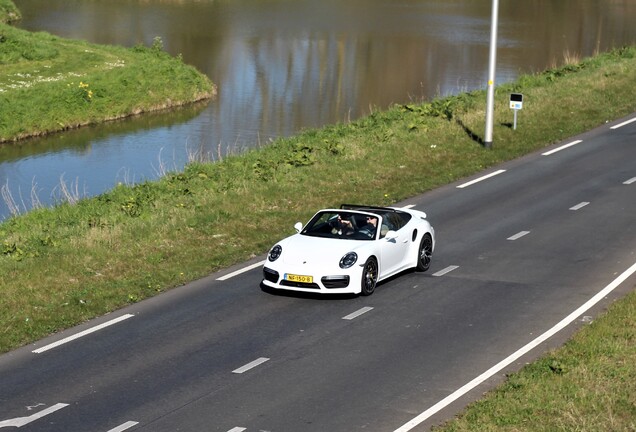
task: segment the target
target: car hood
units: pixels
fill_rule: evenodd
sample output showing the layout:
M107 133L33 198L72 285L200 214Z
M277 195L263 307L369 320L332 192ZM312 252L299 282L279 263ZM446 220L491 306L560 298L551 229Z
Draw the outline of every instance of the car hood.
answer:
M365 244L373 243L371 241L340 239L328 239L297 234L287 238L279 243L282 248L281 258L285 264L296 265L315 265L338 264L341 258L348 252L354 251L358 252L365 247Z

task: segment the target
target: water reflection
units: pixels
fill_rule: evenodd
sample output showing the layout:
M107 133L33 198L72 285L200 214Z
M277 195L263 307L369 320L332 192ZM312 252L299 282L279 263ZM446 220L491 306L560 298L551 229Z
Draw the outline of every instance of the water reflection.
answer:
M88 127L49 136L0 145L0 177L3 186L13 198L13 204L22 212L27 211L37 204L48 205L59 201L62 183L69 187L80 197L101 193L119 182L129 184L157 177L166 170L177 170L184 166L190 155L202 154L201 143L188 142L188 121L199 116L207 104L199 103L175 111L159 113L150 113L133 120L118 120L105 124ZM181 145L159 146L147 145L148 142L161 144L167 142L166 137L179 136L185 137ZM10 214L5 197L0 204L0 216Z
M139 43L150 45L156 36L161 37L166 50L203 71L218 85L218 97L204 108L183 115L181 110L156 117L142 117L20 144L21 150L0 148L0 182L29 190L34 176L41 189L44 202L63 172L66 179L78 178L89 194L100 193L122 179L122 172L129 179L155 178L160 155L178 170L187 159L188 148L214 155L229 148L235 151L307 128L355 119L375 107L384 108L393 103L417 101L486 86L491 0L351 0L344 2L332 0L177 0L15 0L24 17L21 27L99 43L132 46ZM539 71L562 62L564 53L583 56L636 41L636 2L625 0L537 0L500 2L497 82L510 81L521 72ZM7 213L0 201L0 215Z

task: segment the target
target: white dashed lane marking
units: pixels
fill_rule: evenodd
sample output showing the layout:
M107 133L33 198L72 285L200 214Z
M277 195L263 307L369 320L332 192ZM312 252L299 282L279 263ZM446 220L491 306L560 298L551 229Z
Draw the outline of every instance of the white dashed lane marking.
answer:
M476 179L457 186L457 188L464 188L490 178L503 173L507 171L502 169L489 174L483 176Z
M342 318L342 319L347 320L352 320L361 315L374 309L372 308L374 307L364 307L354 312Z
M109 432L122 432L133 427L134 426L138 424L138 422L133 421L129 421L108 431Z
M34 353L39 354L69 342L87 335L110 326L135 316L131 314L126 314L119 317L106 322L71 336L65 338L58 341L37 349L32 351Z
M246 272L263 265L265 261L263 261L251 265L233 272L223 276L217 278L217 280L222 281L227 280L231 278Z
M590 204L590 202L582 202L570 208L569 210L575 211L580 209Z
M563 150L570 147L578 144L582 142L582 140L578 140L574 141L559 147L550 151L542 153L543 156L548 156Z
M522 231L506 239L508 240L513 241L525 236L531 232L529 231Z
M621 123L614 126L610 127L610 129L617 129L633 122L636 121L636 117Z
M261 357L231 372L237 374L241 374L258 366L270 360L269 358Z
M453 265L451 265L433 274L433 276L439 277L444 275L459 268L459 266Z

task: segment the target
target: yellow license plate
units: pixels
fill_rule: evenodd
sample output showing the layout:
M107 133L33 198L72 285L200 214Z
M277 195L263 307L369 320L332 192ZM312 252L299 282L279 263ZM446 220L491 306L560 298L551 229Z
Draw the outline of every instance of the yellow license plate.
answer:
M313 283L313 277L311 276L301 275L289 274L285 274L285 280L292 281L292 282L309 283Z

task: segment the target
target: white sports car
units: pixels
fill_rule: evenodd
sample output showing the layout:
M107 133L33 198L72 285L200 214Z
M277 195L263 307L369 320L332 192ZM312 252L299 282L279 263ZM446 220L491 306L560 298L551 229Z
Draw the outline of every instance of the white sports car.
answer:
M429 269L435 245L435 233L424 212L412 209L343 204L340 209L324 209L315 214L304 227L299 221L295 226L297 233L280 241L270 249L263 270L263 285L271 288L314 293L350 293L368 295L373 293L377 283L404 270L414 268L422 272Z

